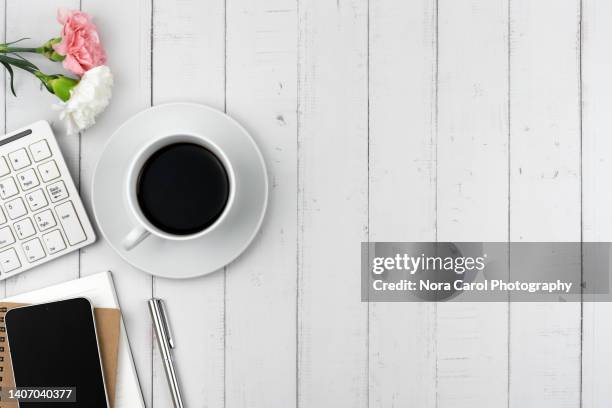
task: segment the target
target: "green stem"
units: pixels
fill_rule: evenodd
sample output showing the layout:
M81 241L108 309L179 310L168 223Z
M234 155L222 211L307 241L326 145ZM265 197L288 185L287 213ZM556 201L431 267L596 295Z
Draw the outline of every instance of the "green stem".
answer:
M61 37L57 37L50 40L38 47L17 47L13 45L19 41L0 44L0 54L21 53L34 53L42 55L51 60L58 62L63 61L64 56L57 54L52 46L61 42Z
M0 53L17 53L21 52L26 53L35 53L42 54L45 50L41 47L36 48L16 47L11 47L1 43L0 48Z
M46 88L51 92L52 92L52 90L49 82L51 78L49 77L51 76L46 75L39 70L34 70L36 71L31 71L32 74L41 81Z
M45 87L49 92L55 95L65 102L70 98L72 89L78 84L79 80L59 74L47 75L40 71L38 67L22 57L0 53L0 63L9 72L11 91L15 94L13 83L13 67L21 69L30 73L36 77Z

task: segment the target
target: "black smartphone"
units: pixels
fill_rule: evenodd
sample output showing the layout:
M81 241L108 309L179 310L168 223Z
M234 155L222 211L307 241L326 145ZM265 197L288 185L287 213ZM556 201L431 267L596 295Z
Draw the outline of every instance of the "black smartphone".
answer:
M69 408L108 408L108 404L98 344L92 305L86 298L75 298L50 303L21 307L8 311L5 318L8 342L16 385L20 399L20 408L40 407ZM73 390L65 391L60 395L61 390Z

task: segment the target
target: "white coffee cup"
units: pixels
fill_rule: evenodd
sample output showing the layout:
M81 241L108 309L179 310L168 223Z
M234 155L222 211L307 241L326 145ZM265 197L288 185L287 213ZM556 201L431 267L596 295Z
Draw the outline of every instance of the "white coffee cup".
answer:
M236 181L233 167L227 157L219 147L203 136L191 134L177 134L161 138L142 148L129 165L125 181L125 203L133 218L134 224L130 231L125 235L121 242L123 248L128 251L133 249L149 236L153 235L165 240L182 241L197 239L209 233L218 227L227 216L234 202ZM212 152L222 163L226 171L229 181L229 193L227 201L222 213L211 225L196 233L187 235L179 235L160 230L149 221L143 213L137 200L138 180L143 166L152 155L164 147L179 143L189 143L199 145Z

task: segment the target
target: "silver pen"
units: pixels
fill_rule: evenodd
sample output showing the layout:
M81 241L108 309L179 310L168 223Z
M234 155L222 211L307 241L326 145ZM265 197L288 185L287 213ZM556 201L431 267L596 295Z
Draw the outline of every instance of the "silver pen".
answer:
M168 318L163 301L157 298L153 298L148 301L149 308L154 325L159 347L163 360L166 375L171 392L174 405L175 408L184 408L178 380L172 357L171 350L175 348L175 345L170 327Z

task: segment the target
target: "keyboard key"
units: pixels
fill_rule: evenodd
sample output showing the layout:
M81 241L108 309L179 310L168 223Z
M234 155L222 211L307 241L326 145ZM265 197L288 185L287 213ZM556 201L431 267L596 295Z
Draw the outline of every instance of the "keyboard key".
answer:
M25 242L22 246L27 259L30 262L34 262L46 256L40 240L37 238L32 239L32 240Z
M6 203L5 208L6 206L7 213L10 219L16 219L26 214L27 210L23 201L20 197Z
M42 232L56 226L56 222L51 210L46 210L34 215L34 218L39 230Z
M42 180L45 182L52 180L59 177L60 173L55 161L52 160L38 166L38 169L41 175Z
M30 151L35 162L43 160L51 156L51 153L48 144L44 139L40 141L33 144L29 147Z
M10 170L8 166L4 157L2 156L0 156L0 177L10 173Z
M66 248L66 246L59 230L55 230L42 236L43 240L49 254L53 254L58 252Z
M28 166L32 163L31 162L25 149L22 148L8 154L9 160L14 170L19 170Z
M64 182L60 180L46 187L50 197L51 202L55 202L59 201L68 197L68 193Z
M18 188L13 178L9 177L0 181L0 197L3 199L7 199L19 193Z
M58 218L64 230L67 239L70 245L75 245L86 240L86 236L75 210L72 202L68 201L60 205L55 208Z
M34 226L30 218L26 218L15 223L14 222L14 227L16 234L20 240L30 237L36 233Z
M7 273L15 270L22 267L15 249L11 248L3 252L0 252L0 264L4 273Z
M0 207L0 225L6 223L7 220L4 214L4 212Z
M34 170L31 168L19 174L18 173L17 178L21 186L23 191L29 190L39 185L39 181Z
M38 189L30 193L25 196L28 205L33 212L48 205L48 202L42 189Z
M11 230L9 226L0 229L0 248L1 248L14 243L15 239Z

